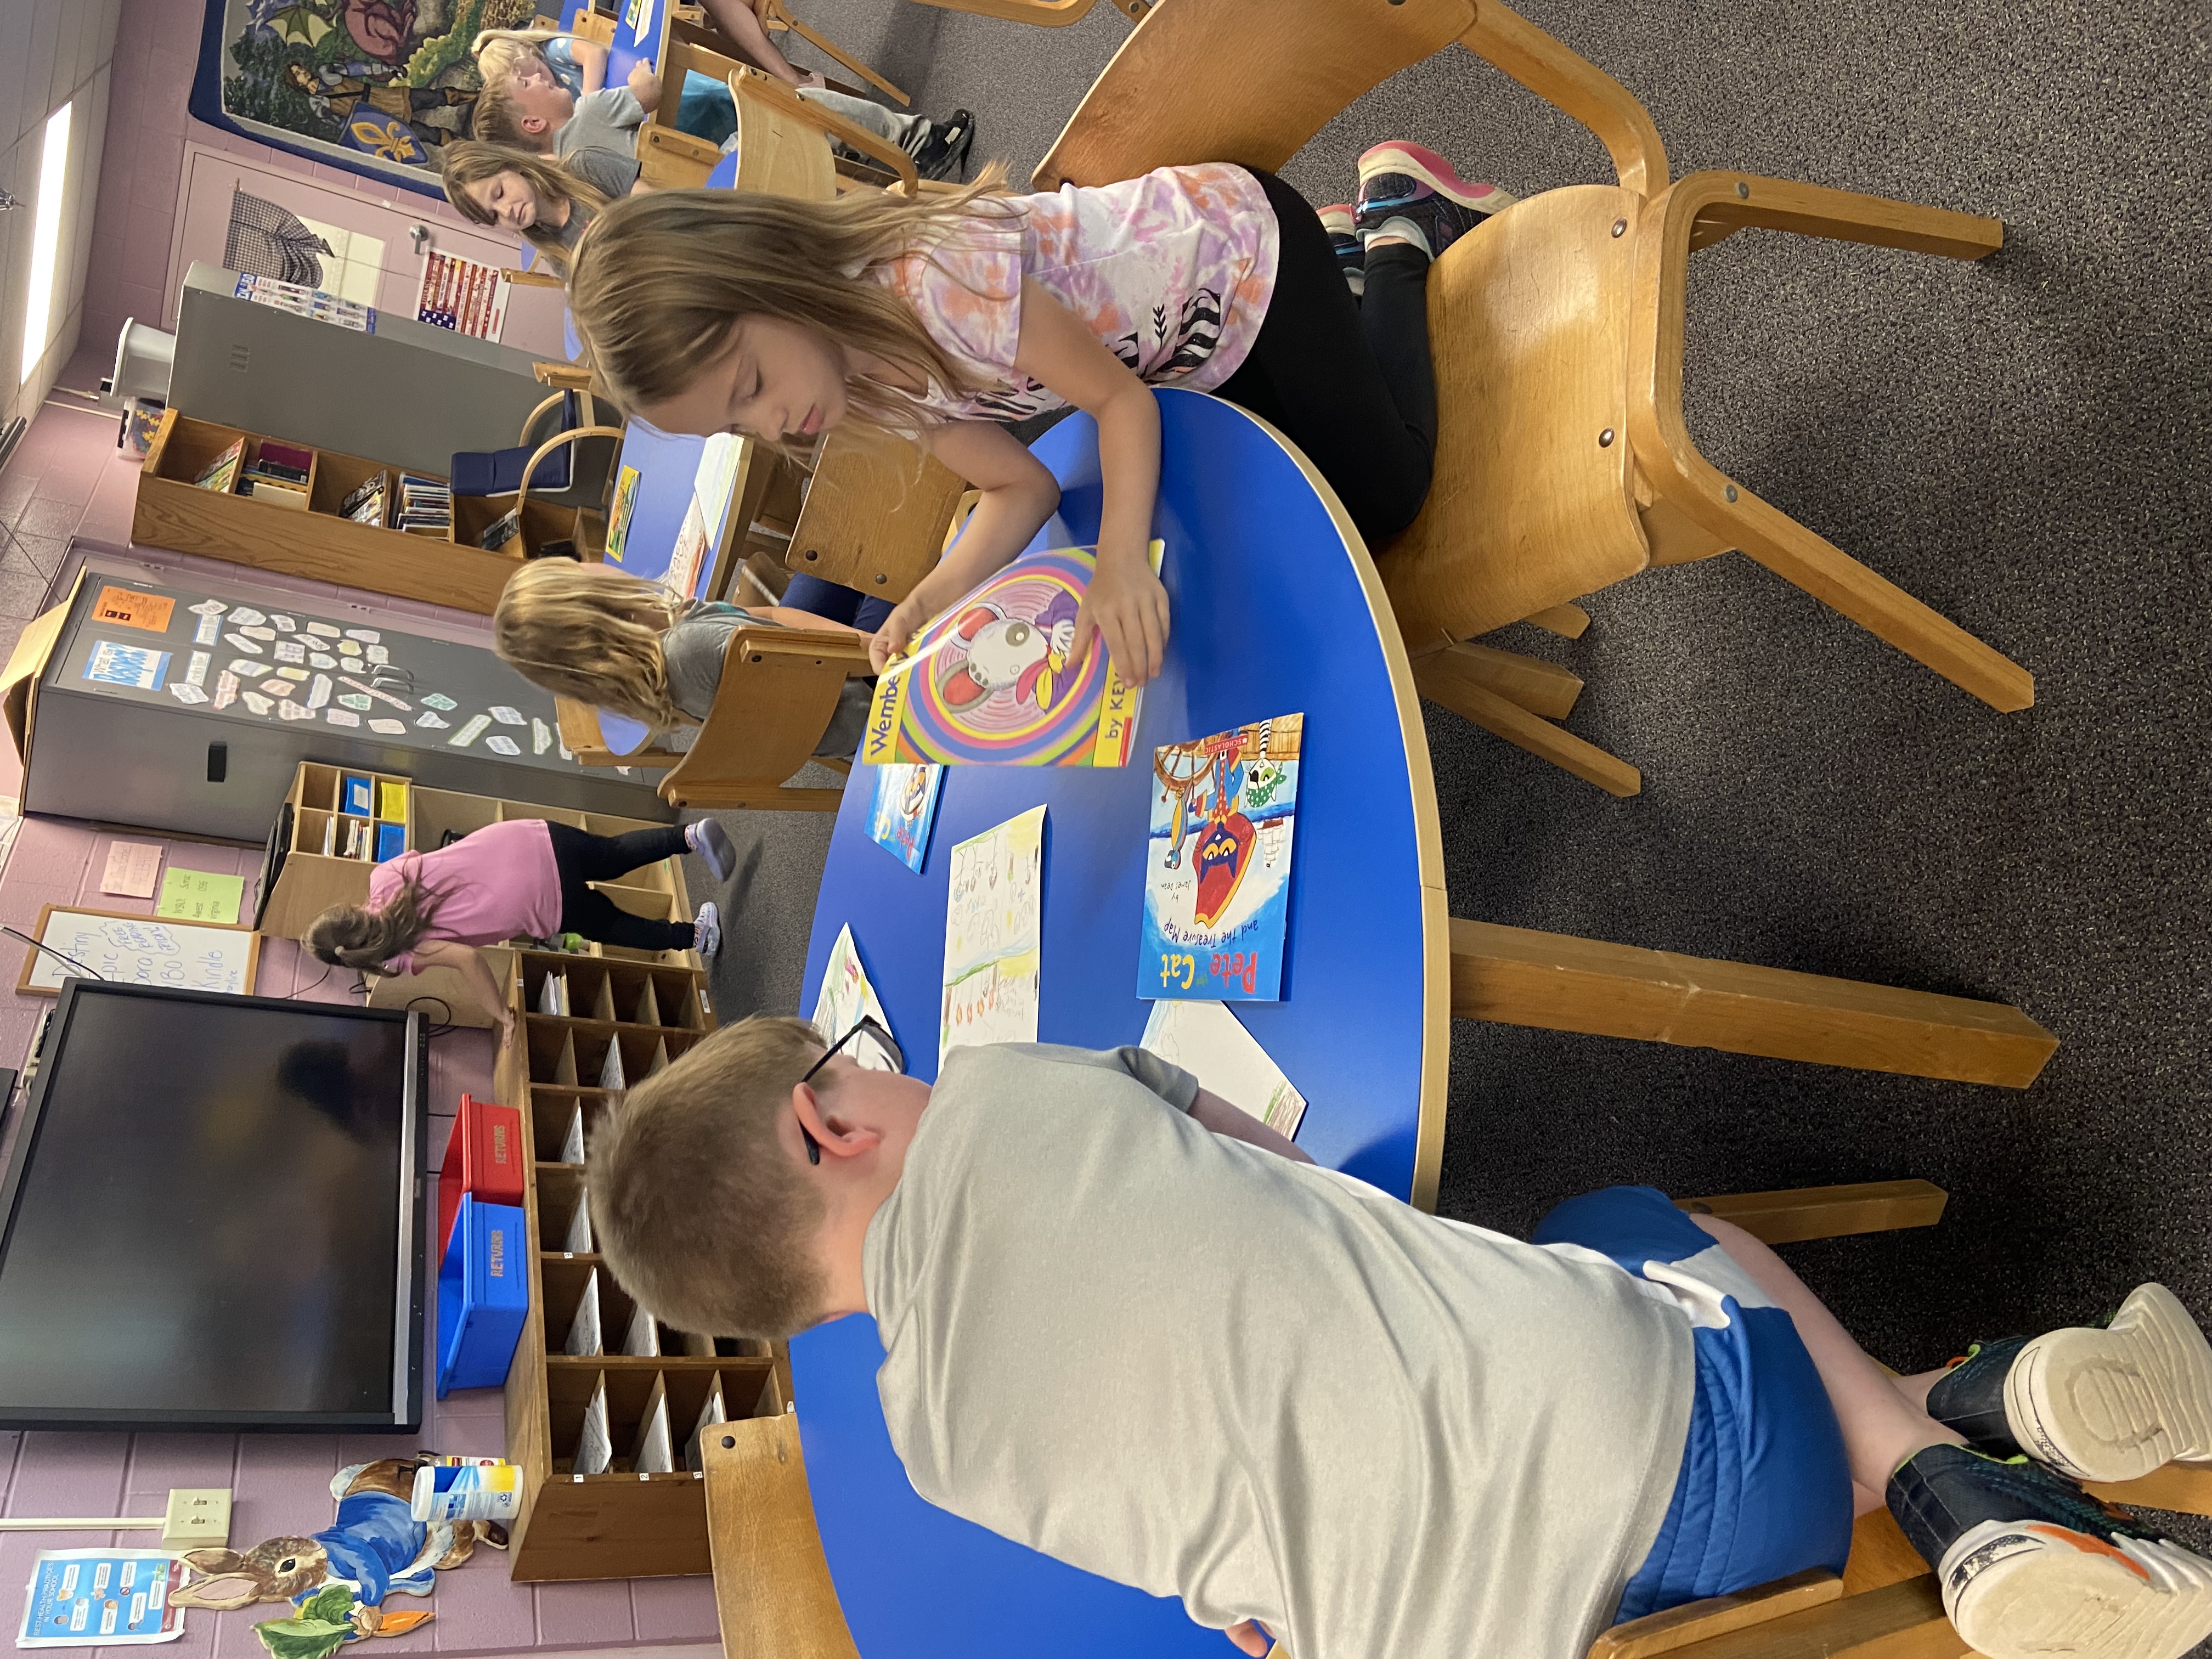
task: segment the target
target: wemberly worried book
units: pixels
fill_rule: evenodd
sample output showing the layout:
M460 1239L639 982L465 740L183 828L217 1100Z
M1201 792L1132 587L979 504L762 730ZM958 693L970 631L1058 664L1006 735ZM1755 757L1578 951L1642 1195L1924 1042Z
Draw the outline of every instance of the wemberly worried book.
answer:
M1143 693L1113 669L1103 640L1095 640L1079 665L1069 665L1077 615L1097 566L1094 548L1039 550L1018 557L917 633L878 680L860 758L865 763L1012 764L1120 767L1133 750ZM1149 547L1152 568L1158 569L1164 545L1156 539Z

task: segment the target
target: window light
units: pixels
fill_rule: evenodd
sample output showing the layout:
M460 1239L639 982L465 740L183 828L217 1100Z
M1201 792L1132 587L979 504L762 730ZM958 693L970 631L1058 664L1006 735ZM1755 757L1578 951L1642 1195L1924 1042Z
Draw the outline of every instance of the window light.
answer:
M65 104L50 117L46 125L32 247L32 259L24 328L21 380L27 382L52 341L53 301L71 119L72 105Z

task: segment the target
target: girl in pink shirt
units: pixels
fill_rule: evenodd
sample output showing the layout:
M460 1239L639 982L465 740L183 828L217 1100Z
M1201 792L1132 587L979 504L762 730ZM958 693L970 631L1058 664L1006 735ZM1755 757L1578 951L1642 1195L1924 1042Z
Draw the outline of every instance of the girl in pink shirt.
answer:
M982 494L960 540L878 629L872 649L878 667L920 625L1014 557L1057 507L1057 484L1003 424L1073 404L1097 418L1103 493L1097 571L1077 621L1076 657L1098 632L1125 678L1140 684L1158 672L1169 623L1165 592L1146 559L1159 466L1159 416L1147 382L1214 391L1280 427L1335 489L1363 535L1385 537L1411 523L1427 492L1436 424L1424 289L1431 258L1509 198L1412 144L1390 143L1362 157L1359 204L1327 210L1331 224L1271 174L1226 163L1166 168L1115 185L1009 197L995 166L965 191L915 198L866 190L826 203L722 191L662 191L614 203L579 241L569 276L572 311L593 362L626 406L665 431L741 432L802 452L846 419L914 434Z
M513 1018L501 990L475 947L518 938L551 939L568 932L617 947L653 951L695 949L712 957L720 945L717 906L708 900L689 924L647 919L623 909L588 884L616 880L638 868L690 851L702 857L718 884L735 870L735 848L714 819L603 837L550 820L527 818L493 824L429 853L410 852L375 866L366 906L334 905L311 922L305 940L315 957L330 964L364 970L409 975L425 966L447 965L459 970L501 1030L502 1046L513 1036Z

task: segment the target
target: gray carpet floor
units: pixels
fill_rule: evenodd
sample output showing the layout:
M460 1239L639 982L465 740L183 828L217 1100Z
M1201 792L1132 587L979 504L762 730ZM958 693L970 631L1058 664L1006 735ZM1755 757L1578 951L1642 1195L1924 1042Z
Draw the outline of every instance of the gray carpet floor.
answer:
M1595 625L1572 643L1522 627L1493 641L1567 662L1589 683L1571 728L1644 769L1644 793L1617 801L1434 708L1427 711L1454 914L1704 955L2014 1003L2063 1039L2041 1080L2023 1093L1462 1022L1455 1030L1443 1212L1516 1232L1569 1194L1613 1181L1699 1194L1919 1176L1953 1194L1936 1229L1791 1247L1790 1259L1880 1358L1905 1370L1937 1364L1973 1339L2083 1320L2152 1277L2212 1316L2212 1114L2207 1114L2212 963L2207 941L2212 363L2206 304L2212 12L2177 0L1622 0L1605 8L1528 0L1523 12L1621 79L1652 111L1676 172L1726 167L1996 215L2008 226L2005 251L1978 265L1751 231L1698 255L1689 302L1690 428L1715 463L2033 672L2037 706L1999 715L1742 557L1647 574L1586 601ZM1105 0L1069 29L1030 29L900 0L806 0L807 20L907 87L923 112L973 109L985 154L1033 165L1131 25ZM1516 193L1610 178L1601 147L1580 129L1456 46L1384 84L1328 126L1284 172L1316 204L1346 198L1367 144L1410 137ZM827 821L732 819L757 861L721 1006L793 1007Z

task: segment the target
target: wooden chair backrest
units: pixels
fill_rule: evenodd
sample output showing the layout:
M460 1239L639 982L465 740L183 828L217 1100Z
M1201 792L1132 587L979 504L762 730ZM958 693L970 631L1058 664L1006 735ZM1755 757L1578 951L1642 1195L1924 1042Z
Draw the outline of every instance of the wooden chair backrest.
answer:
M563 696L555 696L557 730L562 744L573 753L580 764L588 767L638 767L651 770L672 766L683 757L679 753L654 745L622 755L610 749L602 731L597 708Z
M819 1539L794 1414L786 1413L711 1426L701 1438L710 1555L725 1659L858 1659Z
M946 533L966 487L965 481L910 441L841 428L827 439L804 499L784 560L787 568L896 601L905 598L936 564L945 543Z
M1593 185L1553 190L1510 206L1455 243L1430 272L1427 294L1430 333L1439 389L1437 439L1431 492L1412 527L1374 551L1410 652L1480 635L1602 587L1647 567L1650 553L1637 514L1627 423L1626 347L1634 238L1613 228L1636 216L1638 198L1620 186Z
M1468 31L1475 17L1469 0L1163 0L1133 29L1096 81L1035 173L1033 189L1051 190L1066 182L1091 185L1133 178L1160 166L1225 161L1275 172L1340 111L1394 73L1426 58ZM1223 50L1234 45L1235 73L1221 74Z
M691 748L662 781L662 792L673 800L701 797L730 787L779 787L806 764L826 730L846 679L871 672L865 635L842 629L799 630L763 624L738 627L731 635L714 704Z
M665 24L661 54L657 65L664 95L637 131L636 155L643 181L653 189L702 188L721 157L719 147L674 126L686 74L694 70L721 82L744 65L715 48L720 39L670 19Z
M811 118L807 106L793 96L787 101L765 97L757 82L765 77L736 74L728 78L737 110L738 145L736 189L806 200L832 201L837 193L837 175L830 143L819 120Z

